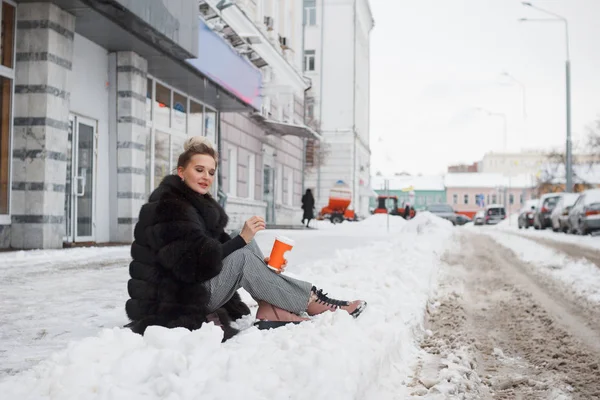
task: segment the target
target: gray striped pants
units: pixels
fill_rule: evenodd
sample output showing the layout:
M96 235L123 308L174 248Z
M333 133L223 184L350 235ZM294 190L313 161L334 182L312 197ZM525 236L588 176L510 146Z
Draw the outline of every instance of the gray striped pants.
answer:
M223 267L219 275L206 282L206 286L210 292L209 311L212 312L221 307L231 299L234 294L240 287L245 289L256 301L261 300L280 308L296 314L306 311L310 295L312 284L283 275L275 273L266 266L263 254L256 243L253 241L244 247L233 252L223 260Z

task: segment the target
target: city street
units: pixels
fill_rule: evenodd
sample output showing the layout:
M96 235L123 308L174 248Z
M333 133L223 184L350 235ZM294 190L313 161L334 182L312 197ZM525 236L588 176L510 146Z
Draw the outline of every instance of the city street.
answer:
M499 399L590 399L600 397L599 365L600 353L600 280L600 250L542 238L527 239L512 232L474 227L462 230L458 246L445 254L437 295L430 300L426 325L431 334L424 339L422 346L424 351L414 380L415 394L428 394L424 398L435 398L435 392L470 399L492 398Z
M253 316L236 322L242 332L225 344L220 344L221 330L209 324L197 331L151 329L143 338L121 328L126 321L123 309L129 256L127 247L18 252L0 254L4 266L1 289L5 299L1 304L0 390L15 398L34 399L70 398L77 395L87 398L160 398L166 393L181 393L180 399L194 398L194 393L208 393L210 399L275 398L280 394L289 398L426 399L462 398L467 399L588 399L600 396L600 383L597 379L600 355L600 251L590 242L575 244L549 238L547 232L521 232L503 224L494 227L454 226L424 211L410 222L391 216L389 234L386 216L375 216L361 222L336 225L320 222L311 230L266 231L257 236L260 247L267 253L276 235L285 235L297 241L288 273L314 281L337 297L364 297L370 302L367 311L356 322L341 313L316 318L313 322L266 332L252 328ZM271 370L271 384L264 388L259 377ZM210 372L218 386L197 377ZM256 304L242 289L242 296L255 312ZM315 364L334 372L322 377ZM306 378L293 383L298 371L302 371ZM209 367L213 362L221 366L216 370Z

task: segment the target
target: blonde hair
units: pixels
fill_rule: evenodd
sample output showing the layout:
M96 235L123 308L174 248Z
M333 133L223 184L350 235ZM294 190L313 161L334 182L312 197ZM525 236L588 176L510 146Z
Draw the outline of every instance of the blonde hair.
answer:
M211 156L215 161L215 163L218 163L218 153L216 150L214 145L211 140L204 136L194 136L188 138L184 143L184 152L179 155L177 167L185 168L193 156L199 154L203 154Z

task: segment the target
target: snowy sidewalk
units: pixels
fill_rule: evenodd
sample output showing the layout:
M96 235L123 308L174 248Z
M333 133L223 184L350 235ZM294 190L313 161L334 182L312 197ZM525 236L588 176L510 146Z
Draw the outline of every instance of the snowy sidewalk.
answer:
M454 231L447 222L424 213L408 223L393 217L389 236L385 231L385 217L375 216L359 223L345 224L320 230L284 233L298 240L289 272L315 283L335 298L365 298L370 306L357 321L342 312L324 314L311 322L270 331L259 331L251 326L251 318L239 322L245 330L225 344L219 343L223 332L209 323L194 333L183 329L169 330L153 326L143 338L119 327L126 321L123 310L127 274L128 248L81 249L69 252L70 260L59 260L50 252L39 252L33 262L34 252L0 255L0 277L2 282L0 363L5 367L0 383L0 392L12 399L251 399L284 398L296 399L403 398L408 396L406 384L418 350L418 338L428 297L435 280L441 257ZM58 351L28 371L9 376L11 368L19 372L42 348L47 352ZM258 242L265 251L270 247L273 237L265 234ZM303 253L309 261L302 263ZM315 251L325 257L316 258ZM35 341L47 343L40 347Z

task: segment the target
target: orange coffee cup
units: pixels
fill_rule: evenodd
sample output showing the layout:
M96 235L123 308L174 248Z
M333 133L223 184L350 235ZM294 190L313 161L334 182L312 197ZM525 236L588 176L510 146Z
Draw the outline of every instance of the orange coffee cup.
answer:
M284 263L287 258L287 252L291 251L295 243L293 240L283 236L276 236L268 264L268 267L276 271L280 271Z

